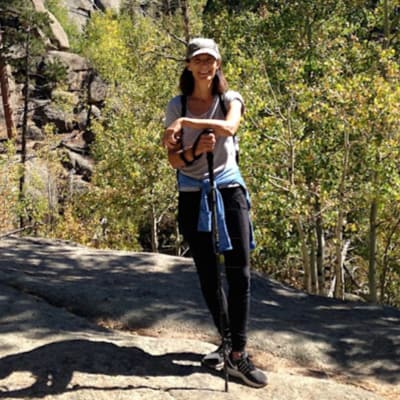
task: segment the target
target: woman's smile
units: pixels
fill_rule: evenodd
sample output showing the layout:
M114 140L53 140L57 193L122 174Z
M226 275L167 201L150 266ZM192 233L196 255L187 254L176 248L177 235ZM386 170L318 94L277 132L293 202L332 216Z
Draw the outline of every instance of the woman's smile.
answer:
M218 61L212 56L205 54L200 55L196 56L191 59L188 65L189 69L191 70L194 77L200 80L210 80L214 77L219 65Z
M199 77L203 79L206 78L212 78L214 75L214 71L210 71L208 70L204 72L200 71L198 74Z

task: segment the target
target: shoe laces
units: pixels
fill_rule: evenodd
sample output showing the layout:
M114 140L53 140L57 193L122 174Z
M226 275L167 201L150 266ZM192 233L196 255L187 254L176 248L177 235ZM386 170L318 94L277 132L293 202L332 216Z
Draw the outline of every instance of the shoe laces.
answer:
M242 373L247 374L255 370L253 363L252 363L247 355L242 356L239 360L235 360L237 367Z

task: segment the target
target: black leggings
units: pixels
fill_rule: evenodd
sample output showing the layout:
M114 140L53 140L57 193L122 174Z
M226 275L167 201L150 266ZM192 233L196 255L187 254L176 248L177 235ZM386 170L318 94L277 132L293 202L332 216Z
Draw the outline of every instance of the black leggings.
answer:
M233 188L220 189L224 203L226 223L233 249L224 253L225 259L225 271L228 295L224 300L224 315L227 316L226 322L227 332L221 332L220 321L220 307L218 299L218 274L211 233L197 231L200 201L200 192L179 192L179 224L182 235L188 243L196 266L201 288L204 298L213 318L214 323L221 335L225 334L231 337L233 351L243 351L246 345L250 302L250 270L249 237L249 214L247 202L244 191L240 186Z

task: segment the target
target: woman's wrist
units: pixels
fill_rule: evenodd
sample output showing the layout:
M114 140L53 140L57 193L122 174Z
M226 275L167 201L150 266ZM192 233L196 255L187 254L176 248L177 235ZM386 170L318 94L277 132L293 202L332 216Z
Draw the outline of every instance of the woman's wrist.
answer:
M179 154L180 159L184 162L185 166L189 166L190 165L194 162L195 158L192 151L192 148L187 148L189 149L183 149Z
M199 153L198 154L197 146L195 145L191 148L191 152L192 154L193 160L196 160L200 158L202 154L201 152Z
M201 135L200 134L194 143L191 149L192 151L192 156L194 160L196 160L200 158L202 154L202 152L199 153L198 150L198 145L200 138Z

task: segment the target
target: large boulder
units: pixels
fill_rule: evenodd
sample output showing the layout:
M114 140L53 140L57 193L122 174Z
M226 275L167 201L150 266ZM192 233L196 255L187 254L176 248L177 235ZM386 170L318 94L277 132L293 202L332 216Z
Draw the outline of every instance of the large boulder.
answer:
M76 54L62 51L49 51L47 55L47 60L51 62L57 60L67 67L67 71L68 77L67 76L68 90L71 91L80 91L87 87L89 75L91 72L91 67L86 59Z
M94 104L101 103L105 100L107 92L107 84L98 76L94 76L90 84L89 89L89 98L88 100L90 104Z
M83 32L84 29L93 12L97 10L101 10L104 11L108 9L114 10L115 12L119 12L123 0L61 0L61 3L67 11L68 13L69 20L77 27L79 31Z
M122 4L123 0L94 0L95 4L102 10L104 11L108 9L115 10L113 11L119 12L120 9Z
M32 0L32 2L36 11L44 13L47 13L50 19L50 27L52 31L53 37L57 48L61 50L65 50L70 48L68 37L62 26L52 13L48 11L44 4L44 0Z
M51 103L47 105L36 110L33 117L33 121L37 126L42 127L47 124L51 124L55 126L57 130L57 133L61 133L70 132L74 129L77 123L74 119L74 114L70 113L57 104Z
M77 27L80 32L83 32L84 29L93 12L96 8L95 2L92 0L61 0L61 3L67 11L68 13L69 20Z
M99 118L100 111L98 107L88 107L96 105L101 107L106 97L107 91L107 85L95 72L86 59L74 53L53 50L48 52L42 62L44 70L47 64L58 62L65 66L67 74L66 91L56 87L52 89L46 101L42 102L38 99L40 104L35 104L32 121L40 128L49 123L53 124L56 128L58 133L62 133L71 132L75 130L87 132L88 128L89 120L93 118ZM91 112L88 115L89 110L98 112ZM89 136L88 140L92 140Z

